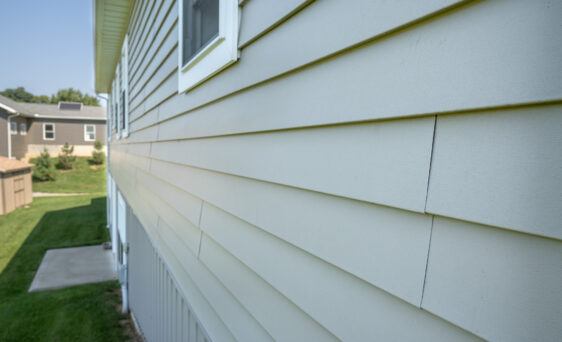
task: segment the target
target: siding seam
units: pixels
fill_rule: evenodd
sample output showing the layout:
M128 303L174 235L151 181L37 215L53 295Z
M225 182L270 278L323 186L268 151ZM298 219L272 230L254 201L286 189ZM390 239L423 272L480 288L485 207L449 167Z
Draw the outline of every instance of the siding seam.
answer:
M201 204L200 212L199 214L198 225L197 225L200 230L199 245L198 243L197 257L199 260L201 248L202 242L203 231L201 227L201 224L203 209L205 201L203 200L202 199Z
M429 164L427 181L426 194L423 213L426 213L429 191L430 182L433 157L435 145L435 141L437 124L437 115L435 115L434 125L433 130L432 145L431 143L430 159Z
M433 215L432 214L432 218L428 248L425 269L423 282L422 291L419 307L422 308L423 301L424 297L425 289L426 284L428 267L429 261L430 253L432 238L434 223L435 216Z

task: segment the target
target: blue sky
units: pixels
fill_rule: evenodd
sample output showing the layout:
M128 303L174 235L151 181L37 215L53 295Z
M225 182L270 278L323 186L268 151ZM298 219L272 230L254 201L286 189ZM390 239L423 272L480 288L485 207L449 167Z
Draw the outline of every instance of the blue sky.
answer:
M0 0L0 90L22 86L35 95L50 95L59 89L72 87L93 95L93 53L92 0L57 0L53 1L37 0Z

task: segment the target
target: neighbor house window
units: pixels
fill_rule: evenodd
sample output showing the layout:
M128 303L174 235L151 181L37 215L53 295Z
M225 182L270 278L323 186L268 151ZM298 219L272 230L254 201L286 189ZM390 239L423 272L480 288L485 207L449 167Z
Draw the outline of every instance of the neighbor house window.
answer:
M12 135L16 135L18 132L18 123L16 122L10 122L10 132Z
M84 140L87 141L94 141L96 140L95 125L84 125Z
M54 140L55 138L55 125L50 123L47 123L43 124L43 139L46 140Z
M26 123L20 123L20 134L22 135L26 135L27 133L27 127Z
M214 75L238 59L238 0L179 0L179 17L180 21L179 30L179 69L178 86L179 92L187 91Z

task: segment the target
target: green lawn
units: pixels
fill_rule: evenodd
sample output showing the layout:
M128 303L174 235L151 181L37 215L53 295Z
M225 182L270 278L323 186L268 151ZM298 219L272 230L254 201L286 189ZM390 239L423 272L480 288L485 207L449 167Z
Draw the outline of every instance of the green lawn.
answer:
M106 197L84 196L70 197L35 198L28 208L21 208L4 216L0 216L0 341L121 341L126 339L119 321L127 318L118 312L115 307L119 302L117 281L77 286L58 290L28 293L29 287L47 249L98 244L109 239L105 221Z
M105 165L94 166L89 164L89 158L85 157L77 157L73 170L56 170L56 180L43 182L33 180L33 192L64 193L101 193L106 191L106 172ZM57 158L53 158L55 165L58 161ZM30 162L34 162L33 158Z

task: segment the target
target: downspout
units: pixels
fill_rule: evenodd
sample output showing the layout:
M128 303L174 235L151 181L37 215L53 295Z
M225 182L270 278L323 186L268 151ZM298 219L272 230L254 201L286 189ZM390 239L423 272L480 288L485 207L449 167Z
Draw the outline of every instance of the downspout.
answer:
M106 228L110 229L114 223L112 221L111 216L112 186L113 179L111 178L109 170L109 156L110 130L108 129L109 125L109 121L107 115L107 107L109 99L100 95L100 94L96 93L96 97L105 101L106 105L106 149L107 153L106 160L106 186L107 192L106 199Z
M122 279L121 283L122 295L122 313L127 315L128 311L128 257L128 253L129 247L128 243L125 243L123 254L123 264L121 265Z

